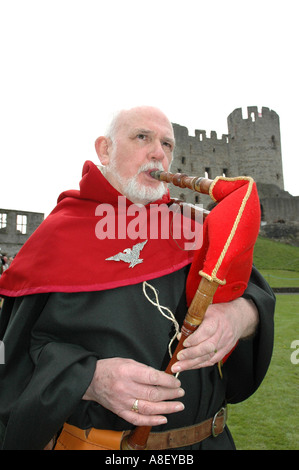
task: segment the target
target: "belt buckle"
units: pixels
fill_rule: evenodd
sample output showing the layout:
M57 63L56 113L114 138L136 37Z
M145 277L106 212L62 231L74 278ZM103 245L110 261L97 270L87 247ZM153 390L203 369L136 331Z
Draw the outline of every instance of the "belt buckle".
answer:
M224 405L224 407L221 407L219 411L214 415L212 423L212 436L215 437L222 433L225 427L227 418L227 409ZM220 418L222 414L223 416L223 426L221 431L217 433L216 430L216 420L219 416Z

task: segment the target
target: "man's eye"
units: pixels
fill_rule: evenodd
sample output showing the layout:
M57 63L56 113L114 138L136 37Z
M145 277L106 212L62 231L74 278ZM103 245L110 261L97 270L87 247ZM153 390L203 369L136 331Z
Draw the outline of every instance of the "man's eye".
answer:
M163 141L163 145L167 147L172 150L172 146L170 142L165 141L164 143Z
M137 138L141 140L146 140L147 136L144 134L139 134L138 133Z

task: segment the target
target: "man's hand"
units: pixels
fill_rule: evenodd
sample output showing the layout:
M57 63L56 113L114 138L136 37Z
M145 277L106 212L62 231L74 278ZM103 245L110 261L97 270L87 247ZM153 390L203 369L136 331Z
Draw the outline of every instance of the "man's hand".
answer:
M184 405L178 401L169 401L183 396L185 392L180 386L180 381L173 376L163 372L129 359L117 358L98 360L97 365L92 382L82 398L85 400L90 400L95 401L135 426L154 426L166 423L168 419L163 415L180 411L184 409ZM138 399L138 413L131 410L136 399Z
M257 308L252 301L241 297L228 303L211 304L208 308L203 321L199 328L185 340L184 345L185 349L178 353L178 361L172 367L172 372L175 373L190 369L195 369L214 365L230 352L239 339L246 338L254 333L259 320Z
M170 401L181 397L185 394L178 379L171 375L130 359L116 358L98 360L92 381L82 399L95 401L135 426L156 426L167 422L165 415L183 410L185 406L179 401ZM178 354L178 361L172 367L172 372L175 373L190 369L196 369L214 365L224 357L235 345L238 340L252 335L255 331L258 324L258 312L253 302L242 297L231 302L210 305L203 321L199 328L184 341L185 349ZM131 409L138 398L138 414Z

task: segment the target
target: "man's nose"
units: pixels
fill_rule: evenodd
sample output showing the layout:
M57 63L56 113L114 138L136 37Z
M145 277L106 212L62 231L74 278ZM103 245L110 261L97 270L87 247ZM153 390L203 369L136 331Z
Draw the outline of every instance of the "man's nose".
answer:
M151 159L162 160L165 158L165 154L164 150L163 145L160 141L157 141L153 142L152 146L148 154L148 157Z

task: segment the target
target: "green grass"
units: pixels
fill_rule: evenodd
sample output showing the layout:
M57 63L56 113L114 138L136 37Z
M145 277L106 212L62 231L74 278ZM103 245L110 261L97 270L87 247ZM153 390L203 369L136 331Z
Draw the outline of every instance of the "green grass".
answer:
M270 286L274 288L277 287L295 287L299 288L299 272L283 270L267 269L260 269L259 271L267 281Z
M299 272L299 247L292 246L268 239L260 237L258 237L255 247L254 252L254 263L259 270L268 270L266 269L275 270L279 270L292 271Z
M291 364L291 354L295 351L291 347L291 343L295 340L299 340L299 329L298 325L299 315L299 295L277 295L277 303L275 317L275 339L273 357L267 374L263 382L254 395L244 402L229 406L228 424L238 450L299 450L299 431L298 427L299 405L299 364Z
M299 247L296 247L261 237L258 237L254 251L254 263L271 287L299 287Z
M299 364L291 363L291 354L295 352L291 347L291 343L295 340L299 340L299 294L276 294L277 300L275 315L275 336L273 356L268 372L263 382L254 395L244 402L229 406L228 424L234 438L238 450L299 450L299 431L298 427L299 407ZM259 237L254 250L254 263L272 287L299 287L299 247L295 247Z

